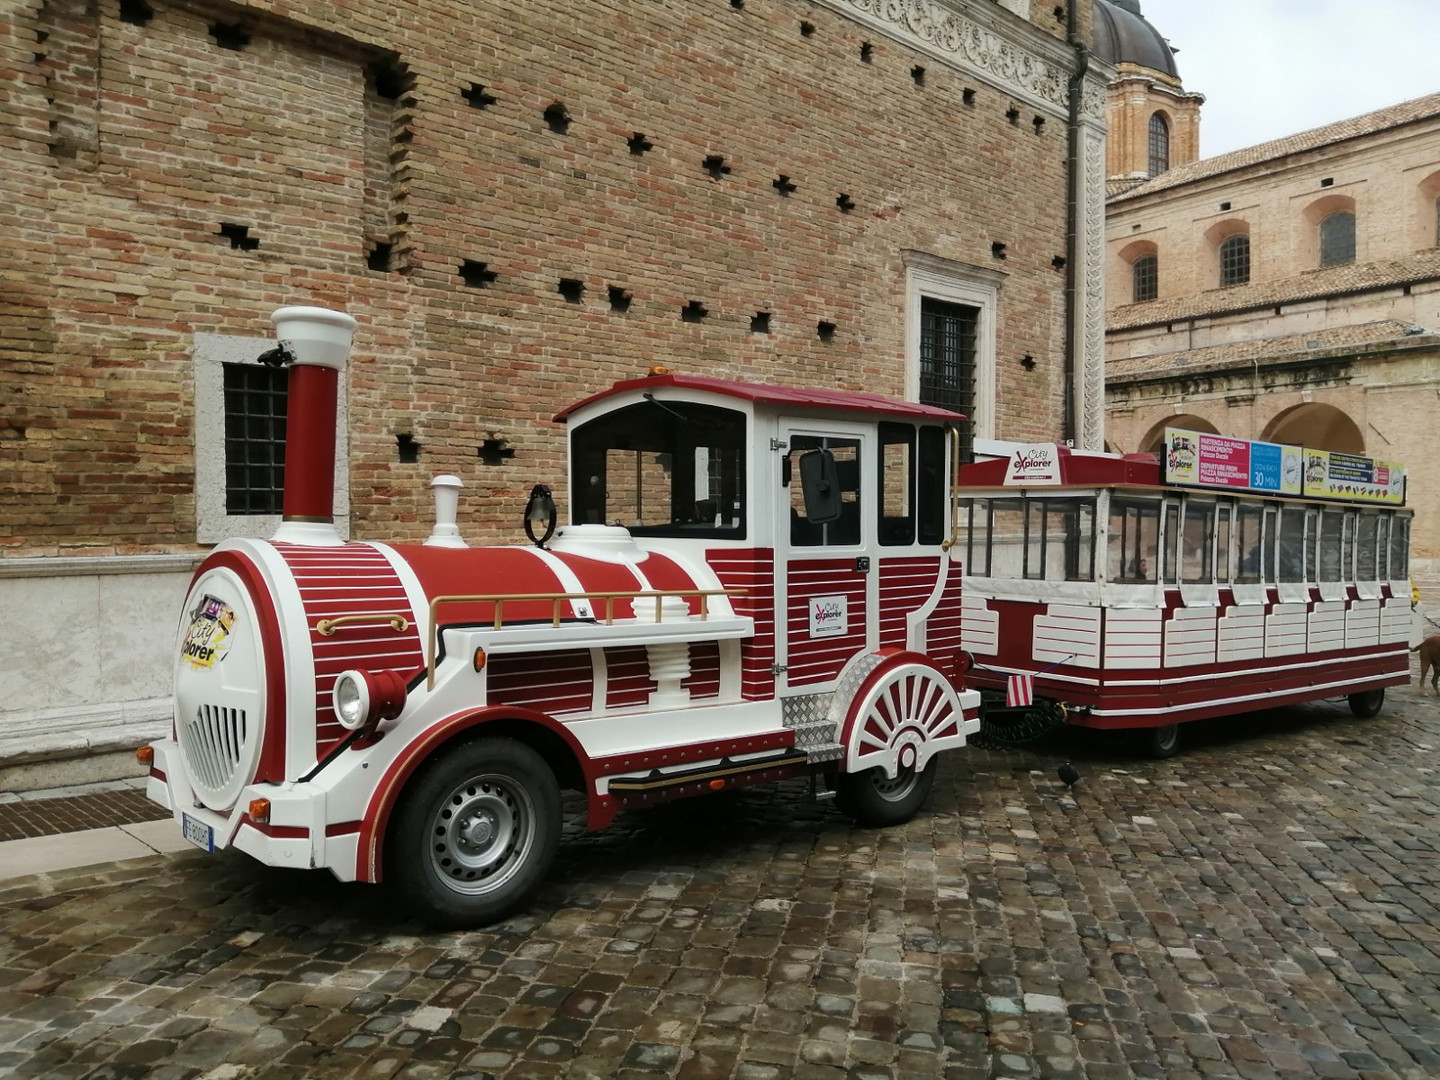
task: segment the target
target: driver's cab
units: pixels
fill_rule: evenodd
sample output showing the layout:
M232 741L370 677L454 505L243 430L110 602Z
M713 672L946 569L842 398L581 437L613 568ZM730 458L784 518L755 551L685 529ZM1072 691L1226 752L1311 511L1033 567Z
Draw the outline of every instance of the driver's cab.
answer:
M835 689L845 664L858 654L900 648L935 653L937 647L959 653L958 565L949 573L952 425L963 418L947 410L855 392L801 390L663 372L617 385L556 416L570 425L569 521L557 541L566 547L586 539L620 538L614 549L663 552L692 566L708 566L722 587L735 590L734 609L754 617L757 628L744 656L746 698L826 693ZM946 594L947 575L954 578L953 620Z

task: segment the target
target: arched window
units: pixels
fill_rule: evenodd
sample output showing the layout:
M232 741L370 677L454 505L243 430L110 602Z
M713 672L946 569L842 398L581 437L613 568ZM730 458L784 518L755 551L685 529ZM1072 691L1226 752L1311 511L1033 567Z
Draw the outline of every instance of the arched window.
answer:
M1221 287L1245 284L1250 280L1250 238L1245 234L1236 234L1225 239L1219 246L1220 282Z
M1434 242L1435 246L1440 247L1440 196L1437 196L1435 202L1435 221L1436 225Z
M1158 294L1158 258L1154 253L1138 256L1132 263L1133 302L1142 302L1156 299Z
M1320 267L1326 267L1354 263L1356 251L1355 215L1347 211L1338 211L1327 216L1319 223L1320 257Z
M1148 132L1148 176L1153 177L1165 172L1170 166L1170 135L1168 122L1162 113L1156 112L1150 117Z

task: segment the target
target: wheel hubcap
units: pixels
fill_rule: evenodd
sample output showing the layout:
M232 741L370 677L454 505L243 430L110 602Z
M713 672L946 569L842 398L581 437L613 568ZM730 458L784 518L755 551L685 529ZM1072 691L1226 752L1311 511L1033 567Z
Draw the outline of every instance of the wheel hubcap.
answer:
M535 809L526 790L505 776L488 775L475 778L455 788L438 806L431 825L430 861L435 874L455 890L473 894L491 891L501 886L523 864L535 842Z
M876 794L889 801L901 801L909 794L918 781L918 775L912 767L899 768L894 779L887 778L882 771L878 770L873 786Z

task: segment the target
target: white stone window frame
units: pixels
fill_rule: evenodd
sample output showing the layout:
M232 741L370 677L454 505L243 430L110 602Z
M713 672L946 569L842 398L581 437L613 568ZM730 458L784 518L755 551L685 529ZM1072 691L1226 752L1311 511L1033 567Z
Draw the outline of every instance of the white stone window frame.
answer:
M269 538L281 525L281 515L229 514L226 509L225 413L223 368L225 364L259 365L258 356L275 344L272 338L196 333L193 354L196 539L199 544L217 544L233 538ZM342 538L347 538L349 513L347 375L342 371L339 378L334 513L336 529Z
M978 308L975 342L975 407L970 418L972 439L994 439L996 379L996 324L1000 291L1006 275L1000 272L916 251L902 252L906 273L905 351L906 359L905 393L908 400L920 402L922 302L926 298Z

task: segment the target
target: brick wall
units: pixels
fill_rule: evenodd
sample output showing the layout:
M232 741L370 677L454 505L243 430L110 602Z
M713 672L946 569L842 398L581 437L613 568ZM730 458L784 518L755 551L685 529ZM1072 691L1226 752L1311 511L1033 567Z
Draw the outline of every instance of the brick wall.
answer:
M1064 275L1051 262L1065 251L1065 127L1000 88L882 34L835 6L785 0L626 2L246 4L33 0L0 13L0 132L8 165L0 177L0 222L7 238L0 309L0 544L14 555L185 550L194 547L193 334L267 334L274 307L306 302L347 309L362 322L349 380L352 535L421 540L430 528L428 477L450 471L465 480L460 523L468 536L515 535L530 485L563 481L563 431L548 418L563 405L660 360L681 371L904 394L904 249L1005 272L997 321L997 436L1054 439L1061 427ZM1052 6L1027 5L1030 29L991 0L951 0L948 7L1054 48L1065 27ZM421 444L418 463L399 461L400 435ZM491 465L478 454L487 441L515 451ZM751 332L756 312L770 313L770 333ZM698 323L681 317L693 301L708 312Z

